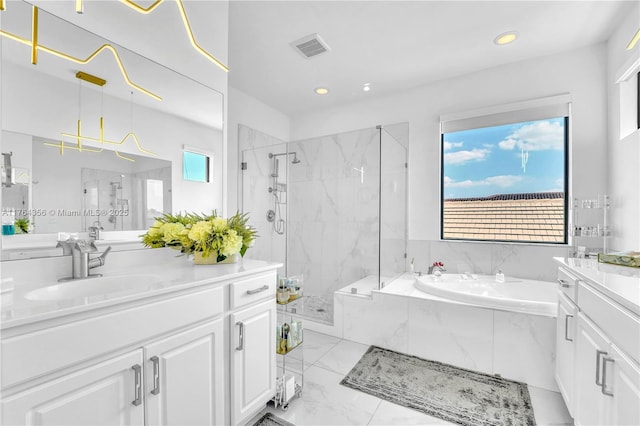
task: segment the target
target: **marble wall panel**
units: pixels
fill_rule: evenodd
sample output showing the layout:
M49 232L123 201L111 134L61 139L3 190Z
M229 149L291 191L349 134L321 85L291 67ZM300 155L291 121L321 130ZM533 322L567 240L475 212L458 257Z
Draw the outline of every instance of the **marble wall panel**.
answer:
M408 352L413 355L454 365L486 373L492 374L493 314L491 310L414 298L407 298L409 302L408 331Z
M343 300L343 338L364 344L375 345L405 353L408 351L408 345L409 299L404 297L391 297L378 294L374 294L372 298L353 296L345 296Z
M494 320L494 344L493 348L494 372L510 379L525 382L537 387L558 392L555 380L555 352L556 318L499 311L495 311Z

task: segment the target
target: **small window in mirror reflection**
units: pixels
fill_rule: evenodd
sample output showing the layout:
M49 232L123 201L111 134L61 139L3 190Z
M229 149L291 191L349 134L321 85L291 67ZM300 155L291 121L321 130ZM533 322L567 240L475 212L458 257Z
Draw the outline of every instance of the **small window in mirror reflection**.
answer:
M183 178L187 180L206 183L210 181L210 157L204 154L187 151L185 149L183 157Z

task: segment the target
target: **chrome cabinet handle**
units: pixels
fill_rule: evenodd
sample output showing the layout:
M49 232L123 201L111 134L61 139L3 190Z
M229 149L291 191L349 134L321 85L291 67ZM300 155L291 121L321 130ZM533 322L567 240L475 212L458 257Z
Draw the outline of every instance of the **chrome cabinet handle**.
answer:
M597 386L602 386L602 382L600 382L600 366L601 364L600 359L602 355L607 355L607 352L605 351L600 350L596 350L596 378L595 382Z
M568 326L569 318L573 318L573 315L565 315L565 340L568 341L572 342L574 340L570 338L568 336Z
M557 279L557 280L561 287L565 288L569 288L572 286L565 280L561 279Z
M244 338L244 323L240 321L235 324L239 326L239 344L236 348L237 351L241 351L243 350Z
M269 289L269 285L265 285L261 287L256 289L251 290L247 290L246 293L249 295L257 294L257 293L268 290Z
M604 357L603 358L602 379L601 390L602 394L609 396L614 396L613 392L610 392L606 390L606 374L607 370L606 365L607 362L611 362L612 364L616 361L614 359L606 356Z
M153 386L154 386L150 393L154 395L158 395L160 392L160 361L158 357L157 356L153 356L149 359L153 364Z
M141 389L142 383L141 385L142 379L142 369L140 365L137 364L131 367L131 369L134 370L134 398L135 398L132 402L133 406L137 406L141 405L142 401Z

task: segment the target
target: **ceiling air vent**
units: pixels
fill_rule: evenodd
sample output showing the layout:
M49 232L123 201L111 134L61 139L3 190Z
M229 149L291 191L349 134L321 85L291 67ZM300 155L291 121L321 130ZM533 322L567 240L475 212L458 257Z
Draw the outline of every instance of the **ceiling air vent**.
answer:
M329 51L331 50L330 48L318 34L312 34L302 38L295 41L291 43L295 50L299 52L302 56L306 58L310 58Z

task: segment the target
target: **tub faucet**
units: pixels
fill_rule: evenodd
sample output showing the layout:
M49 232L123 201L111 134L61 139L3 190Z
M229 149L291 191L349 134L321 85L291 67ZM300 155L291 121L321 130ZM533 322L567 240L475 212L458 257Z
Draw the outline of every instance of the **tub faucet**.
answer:
M428 275L430 275L434 273L434 271L438 271L442 272L446 271L443 264L440 262L434 262L434 264L428 267Z
M64 255L72 254L72 277L63 278L58 281L66 281L76 279L88 278L101 276L101 274L88 274L91 269L104 265L106 257L111 249L111 245L99 256L94 258L90 258L90 254L98 251L93 240L88 241L82 240L69 240L65 241L59 241L57 247L62 247Z

